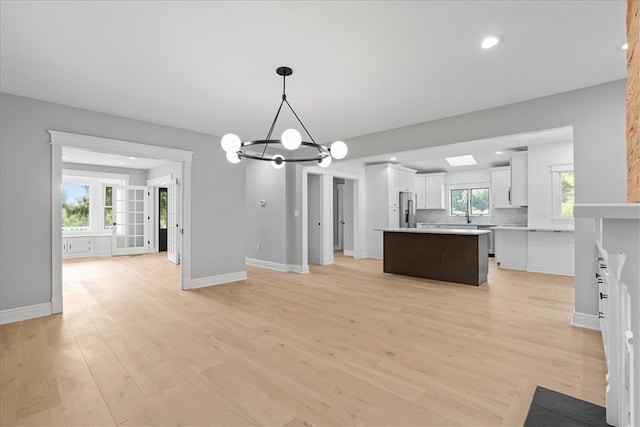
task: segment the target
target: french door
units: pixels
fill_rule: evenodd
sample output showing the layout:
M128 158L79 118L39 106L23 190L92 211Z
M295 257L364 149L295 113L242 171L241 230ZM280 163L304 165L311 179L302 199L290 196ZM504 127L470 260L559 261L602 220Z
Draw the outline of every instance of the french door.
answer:
M178 253L179 239L181 235L180 222L178 192L178 180L173 178L167 188L167 256L169 261L179 265L180 261L180 258Z
M148 240L147 219L148 217L147 206L149 191L147 186L113 186L113 217L112 240L112 255L126 255L148 253Z

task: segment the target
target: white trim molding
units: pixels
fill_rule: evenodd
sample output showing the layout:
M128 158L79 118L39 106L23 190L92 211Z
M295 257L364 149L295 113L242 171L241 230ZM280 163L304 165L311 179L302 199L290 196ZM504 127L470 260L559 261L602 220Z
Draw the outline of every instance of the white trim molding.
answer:
M262 260L250 258L246 258L246 264L249 265L269 269L284 272L290 271L286 264L278 263Z
M52 307L52 303L43 303L34 305L1 310L0 313L0 324L11 323L46 316L53 314ZM61 302L56 301L54 305L59 306L59 310L61 311Z
M60 186L62 182L62 147L71 147L99 152L106 152L132 156L159 159L175 162L182 162L182 202L181 206L182 214L182 228L185 232L181 237L181 260L180 271L181 288L185 290L190 289L191 281L191 205L192 167L193 151L153 145L64 132L53 130L47 130L50 134L50 144L52 148L52 202L51 206L52 226L52 292L53 298L62 298L62 223L60 207L61 201Z
M596 330L600 331L600 323L599 319L596 315L588 314L584 313L574 312L572 317L571 324L574 326L589 329Z
M288 271L300 274L309 274L310 272L308 264L304 265L302 265L288 264L287 267Z
M247 275L246 271L238 272L206 277L202 278L192 279L190 285L191 285L190 289L195 289L202 288L240 281L247 279Z

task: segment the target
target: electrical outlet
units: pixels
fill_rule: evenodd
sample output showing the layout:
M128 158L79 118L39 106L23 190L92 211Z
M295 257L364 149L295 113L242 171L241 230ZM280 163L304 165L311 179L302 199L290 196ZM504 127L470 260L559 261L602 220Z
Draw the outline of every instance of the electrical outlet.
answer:
M256 245L256 249L259 250L260 250L260 243L257 243Z
M546 212L544 211L537 211L537 218L546 218Z

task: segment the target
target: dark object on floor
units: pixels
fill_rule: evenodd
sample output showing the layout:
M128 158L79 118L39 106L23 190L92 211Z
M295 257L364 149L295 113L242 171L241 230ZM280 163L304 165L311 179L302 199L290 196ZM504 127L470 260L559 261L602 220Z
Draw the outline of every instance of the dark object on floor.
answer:
M535 391L534 396L524 426L529 427L607 427L606 418L606 412L605 408L579 399L538 386Z

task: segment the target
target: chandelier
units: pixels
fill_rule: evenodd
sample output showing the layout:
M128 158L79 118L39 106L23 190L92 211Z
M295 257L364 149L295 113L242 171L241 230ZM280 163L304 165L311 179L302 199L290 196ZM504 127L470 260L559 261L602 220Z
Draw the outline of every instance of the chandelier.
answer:
M225 150L227 160L231 163L238 163L244 158L271 162L272 166L277 169L282 169L287 162L315 162L322 167L327 167L331 164L332 158L342 159L347 155L348 149L346 144L342 141L335 141L328 147L317 144L288 101L286 94L286 77L292 75L293 70L285 66L277 68L276 73L283 77L283 87L282 100L267 135L265 139L242 142L237 134L229 133L223 136L221 140L221 146ZM280 139L272 139L272 135L282 107L286 104L300 124L311 142L301 140L302 136L298 130L290 128L283 132ZM299 156L291 158L286 158L281 154L268 155L266 152L268 147L273 144L277 144L291 151L304 147L308 147L316 150L317 154ZM264 146L250 154L245 147L255 147Z

